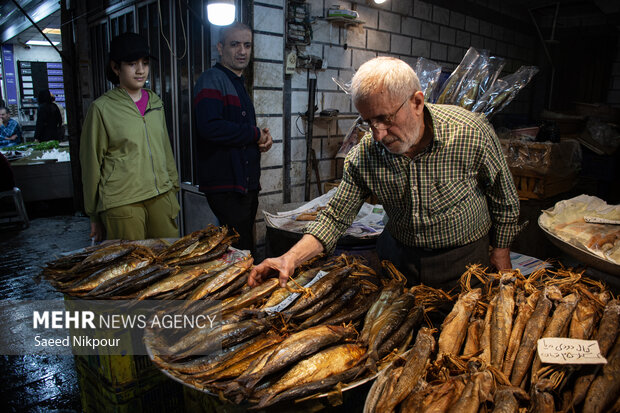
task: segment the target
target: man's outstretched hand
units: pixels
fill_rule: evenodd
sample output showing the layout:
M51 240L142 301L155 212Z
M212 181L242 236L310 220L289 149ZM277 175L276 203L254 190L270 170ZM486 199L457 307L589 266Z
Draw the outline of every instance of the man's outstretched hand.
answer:
M250 287L254 287L260 284L269 278L274 276L278 276L281 287L285 287L289 278L293 273L295 268L292 262L290 264L283 255L279 257L266 259L260 264L256 266L252 269L248 278L248 284Z

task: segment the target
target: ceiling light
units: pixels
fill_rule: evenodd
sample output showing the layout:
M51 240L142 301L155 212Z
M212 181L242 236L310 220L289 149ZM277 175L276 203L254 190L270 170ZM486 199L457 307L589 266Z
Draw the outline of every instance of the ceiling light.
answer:
M44 30L43 28L43 33L50 34L55 34L59 35L61 34L61 30L56 28L45 28Z
M236 10L235 5L235 0L209 0L207 7L207 11L208 19L210 23L218 26L223 26L228 25L234 22Z
M385 2L387 0L374 0L374 3L379 4L381 4Z
M48 41L36 40L30 40L26 42L27 45L44 46L51 46L49 42ZM53 45L55 46L59 44L60 43L56 41L52 41Z

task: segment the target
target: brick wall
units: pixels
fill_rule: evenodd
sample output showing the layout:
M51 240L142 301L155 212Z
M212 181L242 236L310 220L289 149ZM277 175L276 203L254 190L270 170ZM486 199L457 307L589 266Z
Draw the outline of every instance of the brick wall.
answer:
M312 16L324 16L327 8L337 4L343 8L356 10L363 24L343 26L317 17L312 25L313 37L311 45L299 48L300 53L319 56L326 63L326 70L315 73L317 80L316 103L320 109L336 108L344 115L355 115L355 110L348 96L337 88L332 76L348 82L357 68L364 62L376 56L395 56L413 64L418 56L432 59L449 72L456 67L470 46L489 50L491 55L503 57L507 61L504 74L512 73L522 65L533 65L536 58L537 39L535 33L524 30L514 12L498 2L483 0L472 2L459 2L456 9L441 6L449 2L442 0L389 0L381 5L371 5L365 0L344 1L332 0L308 0ZM265 227L260 210L278 211L282 205L285 191L290 191L290 202L303 202L306 160L305 121L298 115L307 111L308 101L307 70L299 70L289 78L284 75L284 27L286 0L254 0L254 98L259 124L269 126L275 141L273 148L263 156L262 187L257 224L258 245L264 244ZM336 178L336 163L334 158L344 135L352 123L353 119L336 119L329 121L321 119L314 122L313 145L318 157L321 180L326 181ZM527 87L506 110L515 113L527 113L530 102L530 91ZM284 139L290 139L290 169L284 170ZM290 127L285 130L284 114L291 112ZM290 96L284 96L285 85L290 80ZM616 97L620 91L620 77L616 77ZM312 185L312 198L318 195L316 185ZM290 187L285 177L290 174ZM290 107L285 107L285 102L290 102Z

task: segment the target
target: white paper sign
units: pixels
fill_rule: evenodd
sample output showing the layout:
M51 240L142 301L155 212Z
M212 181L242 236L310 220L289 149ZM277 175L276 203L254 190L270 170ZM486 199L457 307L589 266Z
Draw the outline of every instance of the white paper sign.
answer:
M556 364L607 364L606 360L601 354L597 340L585 340L555 337L547 337L538 340L538 354L542 362Z

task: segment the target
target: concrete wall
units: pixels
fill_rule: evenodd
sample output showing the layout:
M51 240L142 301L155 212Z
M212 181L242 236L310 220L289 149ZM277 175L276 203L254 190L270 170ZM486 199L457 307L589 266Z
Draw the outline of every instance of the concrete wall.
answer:
M470 46L480 49L488 49L491 55L507 58L504 75L515 71L520 65L534 65L536 37L532 33L504 26L502 16L514 23L515 19L510 11L492 1L480 0L474 3L476 15L470 15L466 6L455 11L436 5L446 3L441 1L426 2L420 1L390 0L381 5L371 5L365 0L346 1L332 0L308 0L312 16L324 16L327 8L337 4L343 8L356 10L364 24L343 26L318 18L312 23L313 39L309 46L299 47L299 53L315 55L323 59L326 69L316 73L317 83L316 103L320 109L335 108L345 115L356 114L348 95L339 90L332 77L348 82L361 63L377 56L396 56L414 65L417 56L432 59L449 72L456 67ZM291 156L290 185L291 202L303 202L306 161L305 121L298 115L307 111L308 101L307 70L299 70L291 76L284 74L284 45L285 0L254 0L254 99L259 124L270 127L275 141L272 149L263 155L261 183L262 187L257 224L258 246L264 244L265 227L261 212L262 208L274 212L282 208L284 190L284 139L290 139ZM352 123L352 119L318 120L314 123L313 146L318 156L321 181L327 181L336 178L336 163L334 158L344 135ZM506 109L514 113L529 112L529 93L527 89ZM284 130L284 113L291 110L290 130ZM286 81L290 81L290 97L284 95ZM316 185L312 184L312 198L318 195ZM283 106L290 101L290 107Z

